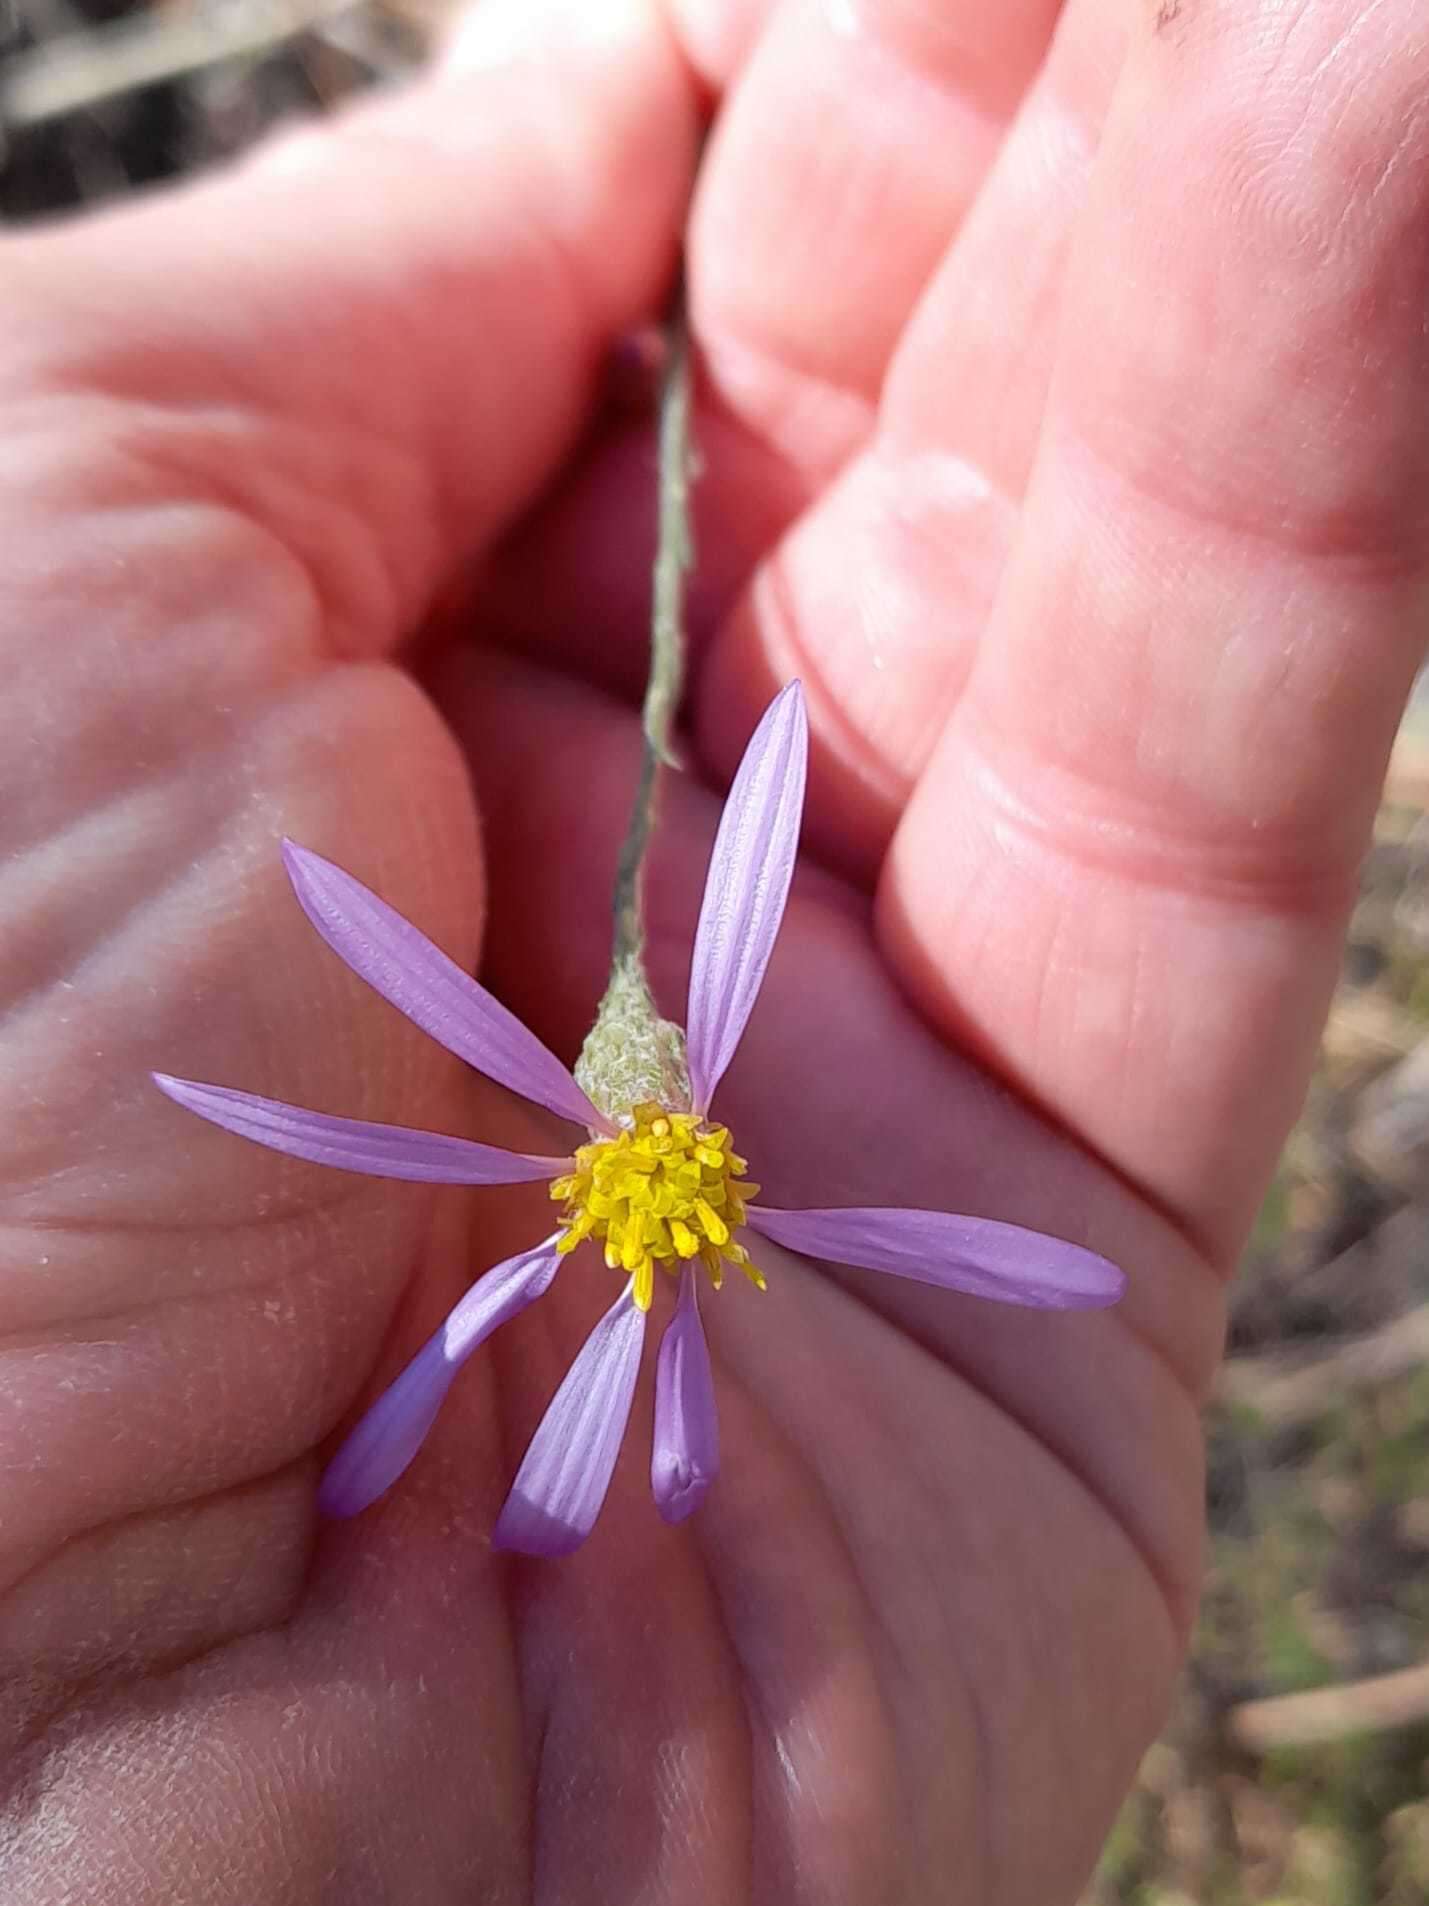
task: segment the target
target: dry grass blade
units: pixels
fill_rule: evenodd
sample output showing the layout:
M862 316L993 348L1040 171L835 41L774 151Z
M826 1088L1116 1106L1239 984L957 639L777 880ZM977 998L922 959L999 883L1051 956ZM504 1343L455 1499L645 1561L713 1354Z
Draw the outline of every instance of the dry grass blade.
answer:
M94 107L140 89L189 75L227 61L258 56L352 10L361 0L256 0L230 15L188 17L148 11L87 32L74 33L12 58L0 72L0 133L13 132Z

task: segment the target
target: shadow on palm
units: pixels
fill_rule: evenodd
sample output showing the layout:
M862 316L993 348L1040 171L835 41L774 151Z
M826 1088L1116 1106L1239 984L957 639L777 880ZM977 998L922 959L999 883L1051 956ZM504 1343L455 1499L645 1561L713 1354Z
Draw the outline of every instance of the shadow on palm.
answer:
M1166 1371L1122 1329L1077 1331L1066 1318L982 1318L983 1305L827 1275L774 1252L770 1295L731 1291L709 1306L727 1429L727 1477L686 1540L661 1530L645 1501L639 1436L595 1547L567 1568L493 1565L485 1547L497 1489L597 1308L609 1301L608 1278L575 1261L542 1311L542 1337L502 1347L498 1437L489 1393L448 1411L442 1484L431 1495L410 1478L373 1528L416 1526L390 1558L407 1620L431 1586L410 1579L432 1542L466 1541L468 1594L509 1589L515 1659L536 1740L536 1820L554 1859L589 1853L590 1818L618 1817L618 1797L638 1766L698 1765L701 1817L721 1812L724 1840L751 1846L762 1884L805 1885L824 1866L857 1899L898 1885L909 1812L926 1861L943 1835L965 1848L977 1832L1001 1873L1011 1855L1013 1807L1028 1779L1052 1778L1066 1744L1047 1721L1076 1712L1080 1691L1121 1687L1126 1713L1101 1737L1107 1802L1125 1777L1124 1741L1140 1738L1175 1649L1157 1579L1179 1597L1187 1525L1157 1517L1167 1469L1123 1461L1127 1421L1165 1388ZM1166 1248L1121 1212L1119 1192L929 1039L880 970L857 898L817 873L807 883L733 1095L739 1140L770 1160L776 1198L975 1206L1116 1233L1128 1246ZM559 721L572 776L551 778L548 798L575 798L566 816L539 807L516 825L497 787L502 847L526 872L495 962L518 961L533 1020L565 1044L568 1031L541 1001L595 999L605 938L598 898L616 831L604 806L624 804L630 721L575 689L492 665L479 687L483 719L499 721L517 767L542 747L541 723ZM657 944L678 949L707 852L712 803L689 788L673 803ZM507 1200L478 1193L475 1258L489 1263ZM638 1847L624 1831L603 1848L626 1890L638 1883ZM332 1541L349 1570L372 1560L361 1529ZM602 1713L619 1715L619 1744L591 1761ZM1117 1582L1117 1619L1094 1648L1109 1582ZM1004 1754L1017 1771L1012 1792L1001 1791L991 1766ZM361 1592L346 1611L359 1633L373 1614ZM673 995L682 957L674 950L660 979ZM1173 1406L1168 1457L1186 1462ZM522 1244L544 1229L527 1199ZM1064 1863L1070 1850L1043 1839L1038 1857ZM1023 1739L1016 1718L1034 1710L1040 1725ZM960 1159L950 1133L972 1133ZM498 750L475 748L487 772Z
M1035 1315L811 1265L766 1246L769 1293L730 1287L705 1305L721 1406L725 1470L695 1521L670 1531L648 1499L649 1368L605 1515L586 1549L565 1563L496 1558L488 1536L524 1441L612 1290L597 1257L567 1263L554 1291L468 1367L414 1470L364 1519L311 1532L312 1446L348 1402L405 1284L389 1368L401 1362L474 1273L550 1224L541 1189L430 1192L306 1168L196 1126L135 1082L155 1059L337 1110L544 1149L547 1137L345 975L296 913L276 867L276 816L348 858L456 945L471 908L450 893L450 865L476 865L430 754L430 723L406 690L376 675L362 683L279 691L240 741L246 780L260 735L273 807L236 815L221 775L187 822L199 870L152 905L86 993L82 1037L114 1054L115 1102L67 1097L60 995L34 1033L56 1062L47 1097L54 1145L76 1143L66 1109L85 1104L80 1162L36 1190L26 1222L80 1254L68 1310L31 1312L9 1348L34 1466L32 1546L19 1543L7 1651L48 1665L20 1723L43 1755L74 1733L78 1765L134 1729L153 1778L187 1739L272 1786L305 1866L396 1790L411 1792L445 1883L482 1849L522 1871L528 1807L539 1861L558 1887L594 1864L621 1898L656 1884L718 1900L749 1870L770 1893L892 1898L931 1862L986 1850L989 1898L1036 1888L1037 1863L1088 1855L1163 1692L1175 1650L1158 1576L1182 1608L1194 1529L1194 1460L1181 1395L1122 1318ZM1169 1249L1120 1188L930 1037L881 969L860 897L813 868L800 879L770 978L720 1105L775 1201L917 1203L1002 1216L1093 1240L1134 1269ZM575 1046L603 982L608 877L634 760L633 718L579 685L475 656L448 663L443 693L478 771L494 882L489 964L509 997L559 1050ZM651 911L656 985L678 1001L717 800L688 781L672 786ZM431 831L391 828L293 770L319 733L381 748ZM1085 1807L1022 1868L1016 1821L1076 1751ZM97 1615L115 1566L140 1556L152 1580L130 1609ZM69 1706L76 1675L93 1678L93 1705ZM530 761L558 758L563 768L531 788ZM36 1766L19 1756L16 1803ZM237 1827L234 1858L260 1857ZM1097 1747L1077 1740L1095 1710Z

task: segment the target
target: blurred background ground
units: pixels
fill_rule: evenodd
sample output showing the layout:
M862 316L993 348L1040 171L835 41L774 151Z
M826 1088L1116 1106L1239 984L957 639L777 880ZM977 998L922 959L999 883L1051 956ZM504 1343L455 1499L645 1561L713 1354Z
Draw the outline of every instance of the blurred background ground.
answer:
M1368 863L1341 982L1305 1115L1290 1142L1234 1294L1228 1362L1208 1420L1210 1564L1196 1647L1170 1727L1147 1758L1084 1906L1418 1906L1429 1901L1429 1184L1429 688L1423 688L1403 726ZM223 159L250 144L277 120L324 111L359 89L401 76L429 46L445 0L177 0L140 12L123 0L0 0L0 221L20 222L103 200Z
M329 109L363 86L397 77L419 61L446 7L445 0L168 0L144 9L124 0L0 0L0 220L23 220L101 201L220 160L250 145L273 123Z

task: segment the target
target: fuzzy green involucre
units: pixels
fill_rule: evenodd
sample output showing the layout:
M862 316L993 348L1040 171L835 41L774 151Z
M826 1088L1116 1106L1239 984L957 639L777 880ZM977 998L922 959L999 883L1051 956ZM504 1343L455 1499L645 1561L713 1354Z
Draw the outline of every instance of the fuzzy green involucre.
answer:
M682 1027L658 1015L637 951L618 955L596 1017L574 1069L576 1080L599 1110L616 1122L627 1122L633 1106L650 1100L673 1109L689 1108L691 1098Z

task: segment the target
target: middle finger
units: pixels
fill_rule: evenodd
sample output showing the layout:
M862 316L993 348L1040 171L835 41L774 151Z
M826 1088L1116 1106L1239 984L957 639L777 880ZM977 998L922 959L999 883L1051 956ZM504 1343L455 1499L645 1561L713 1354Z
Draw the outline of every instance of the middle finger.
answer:
M809 693L815 748L809 839L838 864L869 879L896 819L955 702L1000 581L1038 433L1058 327L1065 265L1127 37L1121 5L1079 0L1062 18L1054 45L971 211L929 282L887 368L875 433L765 558L716 644L702 694L702 733L722 769L776 682L799 674Z

